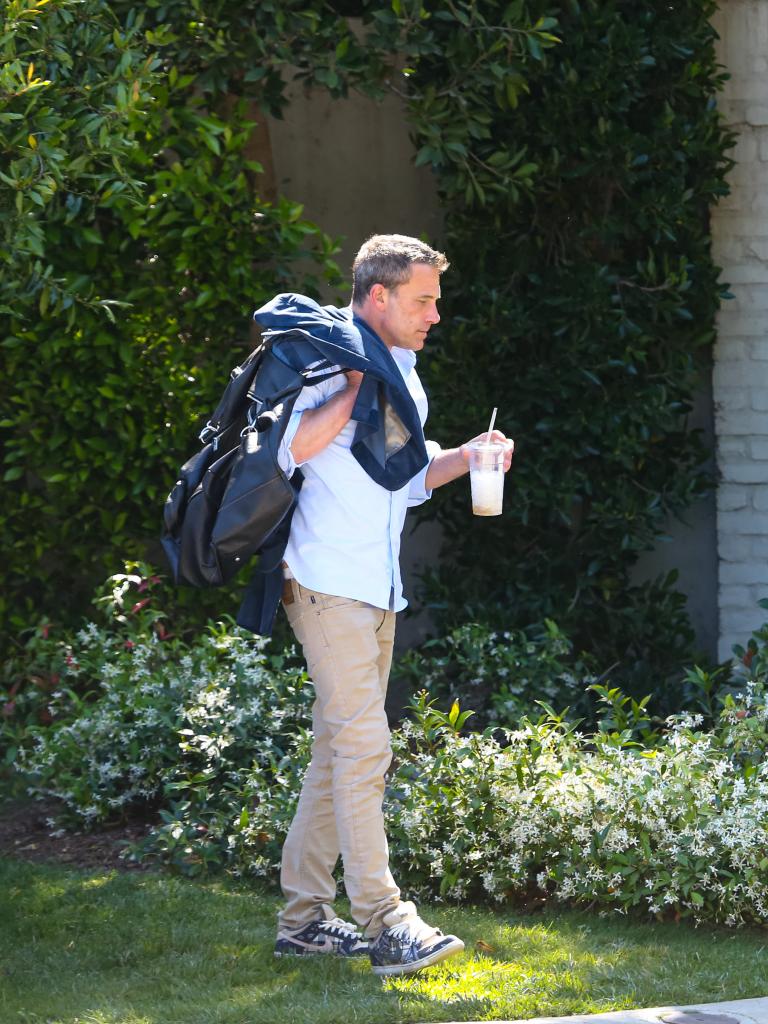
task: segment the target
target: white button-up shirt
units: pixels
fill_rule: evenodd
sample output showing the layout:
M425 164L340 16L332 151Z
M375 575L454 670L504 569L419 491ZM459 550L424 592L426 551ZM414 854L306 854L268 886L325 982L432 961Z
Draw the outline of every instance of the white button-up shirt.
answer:
M432 496L424 484L429 464L400 490L390 491L373 481L351 453L357 423L351 419L327 447L301 465L304 479L294 514L284 559L292 575L302 586L324 593L359 600L383 609L398 611L406 607L399 564L400 540L408 507L420 504ZM346 379L343 374L314 386L305 386L296 402L280 448L279 462L290 476L297 465L289 448L300 422L302 411L323 405L334 393L346 387ZM415 369L416 357L412 351L394 347L391 352L413 398L423 427L427 417L428 401ZM441 449L436 442L426 441L430 461Z

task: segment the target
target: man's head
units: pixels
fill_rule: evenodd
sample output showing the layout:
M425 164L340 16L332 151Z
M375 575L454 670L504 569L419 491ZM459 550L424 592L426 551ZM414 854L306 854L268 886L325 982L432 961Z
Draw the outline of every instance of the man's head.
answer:
M450 266L445 256L417 239L402 235L373 235L363 244L353 263L353 285L352 304L354 309L390 348L397 346L413 350L422 349L428 330L440 320L436 304L440 296L440 275Z

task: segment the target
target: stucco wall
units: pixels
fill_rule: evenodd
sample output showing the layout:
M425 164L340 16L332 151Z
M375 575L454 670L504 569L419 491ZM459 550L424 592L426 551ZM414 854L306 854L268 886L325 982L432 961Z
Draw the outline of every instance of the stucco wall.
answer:
M431 173L426 169L412 167L413 150L400 100L393 95L378 103L359 95L332 101L325 92L305 90L294 84L283 120L269 119L276 187L280 193L304 203L306 216L333 236L342 235L342 250L337 259L346 274L359 245L373 233L400 233L425 237L430 242L440 241L441 217Z
M640 556L631 577L634 583L664 575L674 568L679 572L676 588L686 595L686 606L695 635L695 646L697 657L700 653L709 658L717 658L718 639L716 513L715 495L710 494L687 510L683 520L669 518L654 550ZM708 378L696 397L689 423L691 428L701 430L706 443L711 448L714 444L713 404L711 382Z

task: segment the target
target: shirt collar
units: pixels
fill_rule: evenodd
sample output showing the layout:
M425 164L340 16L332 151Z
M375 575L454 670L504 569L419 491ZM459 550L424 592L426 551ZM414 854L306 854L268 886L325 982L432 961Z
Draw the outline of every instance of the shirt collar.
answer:
M406 371L409 371L415 367L417 359L415 351L394 346L390 351L393 357L400 367Z

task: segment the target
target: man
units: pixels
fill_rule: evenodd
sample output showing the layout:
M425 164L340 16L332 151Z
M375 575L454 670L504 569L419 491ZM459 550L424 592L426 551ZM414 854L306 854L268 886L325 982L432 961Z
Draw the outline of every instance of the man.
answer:
M283 849L281 883L287 903L280 917L275 955L332 952L345 956L369 955L375 974L398 975L421 969L463 950L462 941L424 923L412 902L403 902L389 868L382 807L385 773L392 757L384 705L393 647L396 612L405 607L399 568L400 536L408 506L427 500L432 490L468 472L467 445L443 451L435 442L426 442L427 463L406 485L390 491L373 480L352 454L357 425L352 418L364 374L349 370L300 393L283 440L282 462L289 472L299 465L304 478L285 551L283 603L294 634L302 646L316 694L313 710L314 747L296 813ZM416 352L423 349L430 328L439 322L440 275L449 267L445 256L413 237L378 234L364 243L353 264L352 314L384 344L399 370L423 428L428 402L415 370ZM336 890L333 872L340 853L353 917L366 934L335 916L332 907ZM505 470L509 470L513 445L497 430L493 438L506 444Z

